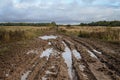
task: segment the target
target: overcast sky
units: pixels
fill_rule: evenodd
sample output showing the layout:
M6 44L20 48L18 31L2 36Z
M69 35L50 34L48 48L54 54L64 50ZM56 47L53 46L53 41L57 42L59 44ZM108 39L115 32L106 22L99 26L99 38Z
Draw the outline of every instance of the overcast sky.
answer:
M65 23L70 24L76 23L87 22L103 20L120 20L120 0L0 0L0 22L49 22L54 21L58 23Z

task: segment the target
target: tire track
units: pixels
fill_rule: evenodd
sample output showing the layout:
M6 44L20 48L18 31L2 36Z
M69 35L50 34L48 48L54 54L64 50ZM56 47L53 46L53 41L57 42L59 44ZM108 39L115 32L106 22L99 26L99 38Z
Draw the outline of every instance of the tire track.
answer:
M101 71L106 74L110 76L112 80L119 80L119 76L115 75L115 73L114 72L110 70L108 66L111 66L102 62L101 58L104 59L105 62L105 59L103 55L98 54L98 52L93 51L93 48L89 45L87 44L82 43L83 47L84 46L89 49L86 50L92 50L92 51L89 52L93 53L98 59L97 64L95 65L100 65L101 63L101 67L97 69L99 70L97 71ZM91 66L91 70L93 66L94 67L93 65L94 65L94 64L90 65L88 66ZM81 45L81 41L76 40L74 41L80 42ZM88 62L90 61L89 59ZM84 44L85 45L83 45L83 44ZM87 61L87 58L86 59ZM94 63L94 60L93 61ZM103 66L103 67L102 68L102 66ZM99 78L98 77L98 79L99 79ZM108 80L109 80L109 79L108 78Z
M73 37L61 35L56 35L55 38L52 34L51 36L55 39L49 39L52 37L48 36L46 36L50 38L48 39L45 37L41 37L46 39L42 41L45 42L47 44L46 47L41 48L37 50L31 50L28 52L22 58L23 61L20 64L19 62L20 66L16 67L16 70L9 76L4 80L8 80L48 80L120 80L120 76L116 73L120 71L116 71L119 70L114 64L110 63L111 60L110 61L111 56L113 60L114 56L108 55L109 54L100 48L96 49L96 47L81 39ZM110 67L115 67L116 70L111 69ZM99 52L97 50L99 50L103 52ZM116 62L116 60L118 61L116 58L115 60ZM25 63L22 63L23 62Z

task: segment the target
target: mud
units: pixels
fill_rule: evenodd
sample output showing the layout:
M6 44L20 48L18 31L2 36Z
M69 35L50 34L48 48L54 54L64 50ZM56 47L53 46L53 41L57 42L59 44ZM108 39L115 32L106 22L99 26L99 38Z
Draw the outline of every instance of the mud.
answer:
M46 36L46 35L41 36L38 38L27 43L21 44L19 43L10 45L11 49L10 52L3 55L0 55L0 80L120 80L120 59L118 51L116 52L115 50L105 46L105 45L100 44L100 42L94 41L76 37L72 37L63 35L56 34L58 35L49 34L49 35Z

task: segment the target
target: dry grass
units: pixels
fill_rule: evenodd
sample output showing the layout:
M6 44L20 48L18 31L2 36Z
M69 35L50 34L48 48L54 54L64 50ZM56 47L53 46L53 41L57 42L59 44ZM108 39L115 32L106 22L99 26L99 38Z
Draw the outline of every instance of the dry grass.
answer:
M0 27L0 44L12 42L14 42L18 41L31 39L39 36L44 33L44 32L49 31L50 27L39 27L25 26L4 26Z
M12 31L21 30L31 30L44 29L42 30L46 29L45 30L50 28L51 27L46 27L42 26L44 27L40 27L28 26L0 26L0 29L4 29L8 31Z
M98 27L100 26L94 27L96 26L92 27L85 26L83 27L76 26L73 26L69 27L60 27L60 30L64 32L63 33L67 34L68 35L75 36L84 37L82 38L87 38L100 39L106 41L114 42L117 43L115 42L119 43L120 41L120 27L104 27L106 26L102 27Z
M83 26L85 27L81 26L83 27L79 26L73 26L69 28L65 27L64 28L63 26L59 28L65 30L69 32L75 32L73 31L77 32L81 32L79 31L86 32L102 32L106 31L106 30L108 27L94 26L95 27ZM120 27L110 27L115 30L120 29Z

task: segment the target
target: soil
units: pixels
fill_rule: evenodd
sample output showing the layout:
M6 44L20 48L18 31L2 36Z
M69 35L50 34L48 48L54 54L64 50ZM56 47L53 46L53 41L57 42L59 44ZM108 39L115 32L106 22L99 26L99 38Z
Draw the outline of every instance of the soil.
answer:
M9 44L9 46L10 50L4 54L0 55L0 80L120 80L120 52L119 54L120 49L115 47L110 44L112 46L107 46L110 45L96 40L74 37L64 35L56 34L48 33L50 34L45 34L42 36L48 36L50 35L57 36L57 38L52 39L47 39L45 40L40 38L40 37L33 40L31 40L25 43L15 43ZM5 46L3 45L2 44L1 48Z

